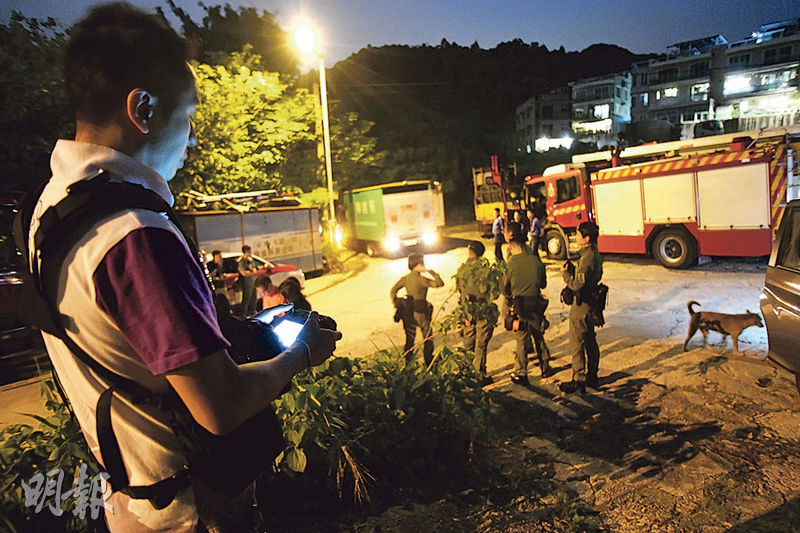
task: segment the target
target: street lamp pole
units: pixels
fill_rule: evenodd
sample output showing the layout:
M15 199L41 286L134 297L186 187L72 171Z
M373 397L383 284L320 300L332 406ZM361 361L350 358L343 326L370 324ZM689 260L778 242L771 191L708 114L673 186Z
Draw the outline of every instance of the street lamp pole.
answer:
M329 202L329 230L331 242L335 242L334 230L336 222L335 216L333 186L332 163L331 157L329 121L327 93L324 57L320 54L319 72L320 74L320 89L323 125L323 136L325 160L327 183Z

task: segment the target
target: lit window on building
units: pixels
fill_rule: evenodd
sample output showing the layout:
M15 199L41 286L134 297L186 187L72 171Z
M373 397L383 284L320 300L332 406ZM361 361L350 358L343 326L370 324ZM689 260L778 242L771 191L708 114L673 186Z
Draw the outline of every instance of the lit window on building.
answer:
M723 91L725 95L749 92L752 90L752 86L750 77L745 75L732 75L726 77L724 82Z
M645 93L641 93L640 97L641 105L646 108L649 104L649 93L647 92L643 92Z
M604 119L609 118L610 114L610 104L601 104L593 106L592 113L595 118L600 119Z
M692 111L692 110L682 113L681 123L694 123L708 120L708 110Z
M663 93L665 98L674 98L678 96L678 88L676 87L668 87L670 88L665 88Z
M707 101L710 85L710 84L706 82L692 85L690 90L691 96L692 101Z
M777 72L768 73L760 75L759 84L761 90L782 89L790 86L793 79L796 78L796 70L794 69Z

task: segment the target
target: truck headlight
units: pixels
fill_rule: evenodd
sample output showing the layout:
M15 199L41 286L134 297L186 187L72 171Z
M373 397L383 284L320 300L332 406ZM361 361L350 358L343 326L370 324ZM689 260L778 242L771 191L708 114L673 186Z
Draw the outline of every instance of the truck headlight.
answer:
M384 247L387 251L392 252L398 251L401 247L401 243L399 238L395 236L388 236L384 241Z
M422 236L422 241L424 245L430 246L436 244L438 237L437 233L434 231L427 231Z

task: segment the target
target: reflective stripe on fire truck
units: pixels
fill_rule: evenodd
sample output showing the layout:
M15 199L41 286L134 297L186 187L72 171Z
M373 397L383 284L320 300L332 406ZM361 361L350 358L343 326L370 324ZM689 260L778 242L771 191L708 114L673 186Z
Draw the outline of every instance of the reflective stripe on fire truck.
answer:
M786 147L783 143L776 146L774 157L770 164L770 190L771 212L771 222L773 230L773 234L777 231L779 219L783 212L783 205L785 201L787 185L786 175L787 171L786 166Z
M740 161L744 163L755 157L762 157L764 153L753 154L752 151L739 151L728 153L714 154L700 157L648 164L642 164L617 168L601 170L592 175L593 181L608 180L633 176L644 176L664 172L680 170L686 168L693 168Z
M585 204L579 204L581 205L576 205L557 209L553 210L552 214L557 216L558 215L566 214L583 210L585 210Z

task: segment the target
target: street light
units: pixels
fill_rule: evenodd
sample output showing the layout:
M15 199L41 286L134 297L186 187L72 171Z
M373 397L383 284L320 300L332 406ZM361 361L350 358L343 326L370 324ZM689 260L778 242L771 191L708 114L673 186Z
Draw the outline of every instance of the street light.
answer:
M329 199L329 230L331 242L335 243L334 229L336 220L334 206L333 183L330 141L330 134L324 57L318 44L314 31L306 23L300 23L296 26L294 38L295 44L304 57L315 55L319 61L320 88L323 128L323 138L327 184Z

